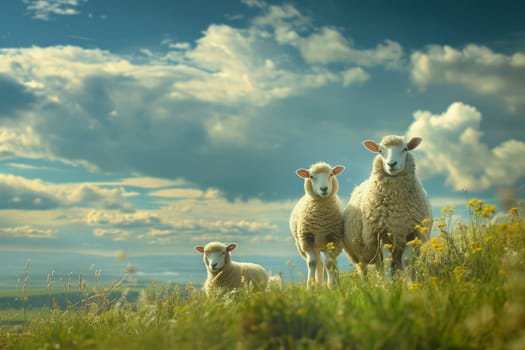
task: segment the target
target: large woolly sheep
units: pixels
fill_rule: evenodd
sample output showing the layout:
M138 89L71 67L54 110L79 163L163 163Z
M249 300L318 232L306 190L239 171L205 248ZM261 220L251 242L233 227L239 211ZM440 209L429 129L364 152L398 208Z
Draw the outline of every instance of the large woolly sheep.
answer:
M391 269L392 273L402 268L402 257L407 242L417 238L424 239L424 233L430 231L432 223L432 215L430 203L427 194L415 173L415 161L409 151L415 149L421 142L422 138L414 137L407 144L401 136L389 135L384 137L380 143L369 140L363 142L364 147L377 155L373 161L371 176L355 188L344 211L344 250L356 266L366 275L366 266L371 263L375 263L378 269L383 270L383 245L388 243L392 257ZM416 225L423 227L416 231Z
M336 176L344 171L345 167L340 165L333 167L326 163L320 162L312 165L309 169L298 169L295 174L304 179L304 187L305 193L292 210L289 223L292 234L295 240L297 250L306 261L308 269L307 284L308 289L314 282L323 283L324 268L320 252L324 253L327 275L327 285L331 288L335 286L334 272L336 267L336 257L342 252L342 240L343 228L342 205L337 195L339 186Z
M219 242L211 242L203 246L197 246L193 248L203 255L203 260L207 270L207 279L204 285L204 289L207 294L219 289L231 290L239 288L252 286L257 289L265 289L268 282L268 276L264 268L257 264L245 262L236 262L232 260L230 252L237 247L237 243L231 243L227 245Z

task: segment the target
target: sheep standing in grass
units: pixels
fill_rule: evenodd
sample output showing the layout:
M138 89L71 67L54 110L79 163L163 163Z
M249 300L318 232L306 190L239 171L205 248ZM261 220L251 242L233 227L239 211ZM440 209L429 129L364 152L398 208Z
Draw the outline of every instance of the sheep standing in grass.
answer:
M207 279L204 285L205 293L210 294L213 290L222 289L231 290L243 287L248 287L252 286L257 289L265 289L268 282L268 276L264 268L257 264L236 262L232 260L230 252L236 248L238 244L232 243L226 245L219 242L211 242L203 246L196 246L194 249L203 255L203 260L207 270Z
M392 256L391 269L392 273L402 268L402 255L407 243L417 237L423 240L426 232L430 231L432 223L432 215L431 208L427 194L415 173L415 161L409 152L417 147L422 139L414 136L407 144L402 137L394 135L384 136L380 144L370 140L363 141L363 145L370 151L378 154L374 160L370 177L355 188L344 211L344 249L352 261L360 268L362 273L366 275L366 266L370 263L375 263L378 270L383 271L383 245L389 246ZM420 225L420 229L416 231L416 225Z
M342 205L337 195L339 185L336 176L344 171L344 166L338 165L332 168L328 163L320 162L312 165L309 169L298 169L295 174L304 179L304 187L305 193L292 210L289 223L298 250L302 257L306 260L308 268L307 287L310 288L313 282L323 283L324 268L320 253L324 253L327 275L327 286L332 289L335 285L336 257L341 253L342 249L343 220L342 213Z

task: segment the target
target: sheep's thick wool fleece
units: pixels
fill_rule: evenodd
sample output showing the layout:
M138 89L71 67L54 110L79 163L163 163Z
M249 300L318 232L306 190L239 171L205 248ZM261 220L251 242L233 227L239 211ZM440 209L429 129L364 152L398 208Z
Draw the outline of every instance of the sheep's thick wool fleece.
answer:
M326 198L322 198L306 194L300 199L292 211L290 219L290 227L296 242L297 248L302 256L306 257L305 250L316 249L325 250L328 242L334 243L335 247L335 253L340 253L342 249L343 220L342 213L342 207L339 199L336 194L338 185L334 180L334 187L331 195Z
M407 241L407 236L415 231L415 225L420 224L422 220L432 216L428 197L419 180L415 175L415 161L409 152L406 162L406 168L403 174L391 176L384 171L381 158L379 155L374 159L372 173L369 179L365 181L355 188L352 194L345 213L345 223L346 244L354 254L362 255L359 260L370 260L375 254L379 236L384 243L389 242L399 246L404 246ZM369 251L362 251L363 247L368 247Z
M259 265L251 263L238 263L231 260L221 271L216 274L208 273L208 278L204 287L208 291L215 288L234 289L244 287L252 286L257 289L262 289L266 288L268 277L264 269Z
M215 273L208 270L208 276L204 286L204 289L208 292L216 288L233 289L244 287L252 285L254 288L263 289L267 287L268 276L263 267L257 264L249 263L241 263L233 261L232 260L230 252L226 253L224 268ZM210 244L205 247L205 252L224 249L224 246L215 243Z

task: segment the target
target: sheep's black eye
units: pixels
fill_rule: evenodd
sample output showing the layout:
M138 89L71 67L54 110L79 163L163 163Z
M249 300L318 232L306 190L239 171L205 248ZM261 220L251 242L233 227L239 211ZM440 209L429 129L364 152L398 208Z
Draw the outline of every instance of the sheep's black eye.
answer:
M409 151L408 150L406 147L402 150L405 152Z
M332 174L329 175L330 177L334 175Z
M312 175L310 175L310 178L313 179L315 177Z

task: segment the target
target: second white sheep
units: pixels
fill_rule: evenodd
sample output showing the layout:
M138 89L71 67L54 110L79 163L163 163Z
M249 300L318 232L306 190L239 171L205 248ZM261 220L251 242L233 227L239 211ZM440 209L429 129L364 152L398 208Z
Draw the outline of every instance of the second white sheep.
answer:
M298 169L295 174L304 179L304 187L305 193L292 210L289 223L292 234L295 240L297 250L306 261L308 266L307 287L311 287L312 283L323 283L324 268L320 252L324 252L327 276L327 284L329 288L333 288L336 282L335 277L336 259L342 250L342 240L343 228L342 205L337 195L339 186L336 176L344 171L345 167L341 165L331 167L328 163L320 162L312 165L309 169Z

